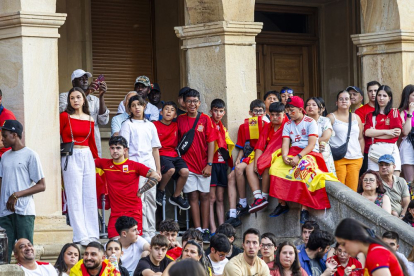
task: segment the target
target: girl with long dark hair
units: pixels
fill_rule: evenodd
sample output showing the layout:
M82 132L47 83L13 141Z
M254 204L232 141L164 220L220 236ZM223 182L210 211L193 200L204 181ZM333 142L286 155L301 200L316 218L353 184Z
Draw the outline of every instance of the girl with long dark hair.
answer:
M73 243L68 243L63 246L54 266L55 267L58 274L58 276L69 276L71 268L80 260L80 251L77 245Z
M409 184L413 183L414 179L414 132L412 132L414 125L413 113L414 111L414 85L410 84L405 87L402 94L401 101L399 107L400 114L402 121L402 141L400 145L400 152L402 168L403 173L406 180Z
M268 264L270 271L270 276L282 276L286 275L299 276L306 276L308 275L305 270L301 267L299 259L297 250L295 246L292 242L286 241L279 244L275 257L274 262Z
M400 154L396 143L401 133L402 127L402 119L397 109L392 108L393 102L393 94L390 87L386 85L382 85L377 92L375 100L375 111L366 115L366 122L364 127L365 143L366 148L369 148L368 155L369 157L371 151L377 151L376 148L381 148L381 154L389 154L393 156L396 162L396 168L394 174L398 177L401 170L401 163ZM378 163L371 158L368 158L368 169L375 171L379 171Z
M105 252L108 260L113 264L118 264L114 267L121 273L121 276L129 276L129 274L128 270L124 267L122 265L121 257L123 253L122 250L122 245L120 241L116 239L111 239L106 243L105 248Z
M352 257L356 257L361 251L366 257L364 275L381 276L401 276L406 275L404 264L400 261L391 248L378 237L377 237L372 229L352 218L346 218L340 222L335 231L335 236L338 244L343 246L348 254Z
M73 242L86 246L89 242L98 240L99 234L99 228L96 193L96 179L94 158L98 158L98 150L95 142L94 127L94 121L90 114L86 96L83 90L78 87L74 87L69 91L67 101L68 102L66 110L60 114L60 134L63 142L66 143L74 142L72 156L62 157L62 171L67 202L67 206L70 223L73 229Z

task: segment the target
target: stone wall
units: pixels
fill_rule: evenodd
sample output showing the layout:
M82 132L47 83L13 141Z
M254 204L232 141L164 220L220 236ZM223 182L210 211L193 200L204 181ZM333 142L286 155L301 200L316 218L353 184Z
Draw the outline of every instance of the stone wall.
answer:
M333 233L337 225L342 219L351 217L357 219L375 230L379 237L386 231L394 231L398 233L400 237L400 247L399 252L408 255L413 247L414 243L414 232L412 228L398 218L389 214L368 200L357 194L346 186L338 182L327 182L326 187L331 204L331 208L327 210L310 210L311 220L315 220L323 229ZM270 232L274 233L279 238L278 242L287 239L295 239L299 237L301 233L301 227L299 222L300 210L300 205L295 203L289 203L290 209L289 213L283 215L277 218L271 218L267 216L273 211L277 204L277 200L271 198L269 206L266 210L257 213L257 217L253 214L242 219L243 225L237 229L238 243L241 243L242 234L247 228L254 227L260 229L261 233Z

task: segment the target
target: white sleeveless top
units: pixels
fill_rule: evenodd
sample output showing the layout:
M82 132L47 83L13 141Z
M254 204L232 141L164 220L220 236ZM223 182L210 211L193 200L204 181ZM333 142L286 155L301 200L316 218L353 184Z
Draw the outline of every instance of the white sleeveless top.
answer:
M352 123L349 143L348 144L347 152L344 158L349 159L358 159L363 157L361 151L361 147L358 139L359 137L360 131L357 119L356 118L354 113L352 117L353 118ZM339 120L335 117L334 113L331 113L335 120L333 126L332 125L335 135L330 138L329 144L333 147L338 147L342 145L346 142L348 130L348 123L343 122Z

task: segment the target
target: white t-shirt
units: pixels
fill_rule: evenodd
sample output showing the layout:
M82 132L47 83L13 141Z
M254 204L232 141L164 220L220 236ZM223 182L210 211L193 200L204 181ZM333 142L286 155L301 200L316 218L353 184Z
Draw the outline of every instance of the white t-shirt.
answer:
M145 118L151 121L158 121L160 113L159 115L160 110L155 106L148 102L145 110L144 111ZM120 114L124 113L125 111L124 101L121 101L118 107L117 113Z
M121 126L120 135L124 137L128 141L129 149L129 158L134 161L141 163L149 167L154 170L156 170L155 161L152 152L152 148L161 148L161 145L155 125L151 122L147 120L136 120L132 119L132 123L128 118Z
M229 260L226 258L219 262L214 262L210 257L210 255L208 255L208 257L212 265L214 273L214 275L222 275L224 270L225 265L227 264Z
M315 120L308 116L304 115L303 119L297 125L294 121L290 120L284 125L283 134L283 138L291 138L291 147L295 146L304 149L308 144L309 136L316 136L318 139L318 126ZM313 150L315 152L319 152L319 145L317 141Z
M36 261L37 268L34 270L29 270L22 266L20 266L23 270L24 271L26 276L56 276L58 275L55 268L49 263L38 262Z
M122 262L122 266L126 268L129 272L134 272L136 268L141 257L142 252L143 254L145 244L149 244L148 243L145 239L140 236L138 236L138 238L136 242L130 245L127 249L123 249L123 254L121 258L120 258Z
M6 204L10 196L15 192L25 190L31 187L41 180L44 176L42 168L38 154L29 148L25 147L17 151L10 150L4 153L1 159L0 166L0 178L2 179L0 203L0 218L14 213L6 208ZM15 206L15 213L19 215L35 215L35 205L33 195L20 197Z

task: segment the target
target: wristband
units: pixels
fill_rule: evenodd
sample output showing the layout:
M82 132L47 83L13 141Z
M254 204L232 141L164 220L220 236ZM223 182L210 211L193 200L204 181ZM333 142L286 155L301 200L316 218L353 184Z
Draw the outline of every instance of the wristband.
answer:
M17 201L18 199L18 198L15 194L14 192L12 195Z
M208 163L207 164L207 165L212 166L214 164L210 162Z
M299 157L299 159L302 159L302 155L298 154L297 153L297 157Z
M407 114L407 118L412 118L414 116L411 114Z

